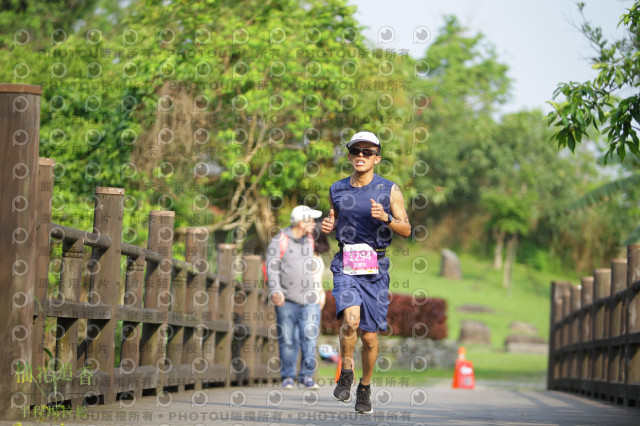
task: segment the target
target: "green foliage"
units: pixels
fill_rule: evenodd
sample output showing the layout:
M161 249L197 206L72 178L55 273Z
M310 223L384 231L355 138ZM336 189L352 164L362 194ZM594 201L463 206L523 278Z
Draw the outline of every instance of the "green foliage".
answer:
M58 0L3 0L0 12L0 50L16 44L20 45L32 42L43 48L49 41L53 43L65 39L72 30L74 23L86 16L96 6L97 0L68 0L63 2Z
M10 43L10 49L0 49L2 62L15 64L23 75L8 67L0 71L2 81L44 83L41 130L41 154L57 160L53 220L83 229L91 229L92 206L90 197L96 186L125 187L128 196L125 223L130 242L143 242L147 211L158 208L176 210L176 227L215 222L214 230L249 226L267 215L303 202L328 211L328 186L348 170L340 151L335 151L361 124L376 118L373 130L389 133L384 146L405 152L410 143L403 121L381 126L388 119L400 114L411 115L410 95L396 83L399 78L412 79L413 61L393 55L389 58L366 48L357 21L352 17L355 9L338 0L298 2L290 1L229 3L222 1L172 2L136 1L125 10L114 11L101 3L101 11L88 15L89 4L75 15L59 14L63 20L80 24L66 30L68 36L39 50L50 29L46 27L27 43ZM396 82L386 93L393 108L377 109L378 90L360 89L375 80ZM408 158L391 154L386 160L385 176L402 184L409 174L397 166ZM224 216L214 216L208 206L215 206L225 212ZM211 13L192 13L196 10L213 12L224 19L211 19ZM203 169L222 169L219 174L198 172ZM376 73L383 65L391 68L391 73ZM108 18L121 16L113 25L107 25Z
M572 211L589 208L601 203L606 203L610 206L619 206L620 210L627 212L628 216L637 218L640 213L638 205L636 201L638 192L640 187L640 174L633 174L629 176L616 179L588 192L584 195L570 204L566 209ZM640 226L629 233L620 244L627 245L632 244L640 240Z
M525 235L529 232L533 214L532 201L526 194L522 196L495 191L489 191L482 194L481 204L489 213L491 217L488 223L489 227L494 227L509 234L518 234Z
M604 38L602 31L585 20L581 26L581 31L594 47L597 55L591 59L594 69L599 70L597 77L592 81L581 83L572 82L560 84L554 93L554 99L561 94L566 98L561 102L549 102L555 109L547 116L547 123L558 128L553 136L560 148L567 147L573 152L582 140L589 137L587 131L592 128L599 134L606 136L607 146L604 157L604 165L611 158L619 159L624 169L627 151L631 152L636 163L640 158L640 141L636 133L640 128L640 96L636 93L640 80L640 1L636 1L626 14L622 16L618 24L625 27L627 34L625 38L611 42ZM621 177L590 191L570 204L568 210L586 209L606 200L613 208L617 207L624 213L616 217L625 219L638 213L637 197L639 177L633 168L633 174ZM622 244L630 244L640 239L640 232L637 227L622 240ZM579 3L578 7L582 13L585 3Z
M0 69L0 80L21 83L41 84L43 88L40 130L40 155L56 159L52 220L84 230L91 230L93 214L93 194L96 186L126 188L125 213L125 227L134 226L134 235L145 232L136 217L132 217L131 213L146 214L151 208L146 191L135 189L149 180L137 172L137 167L130 161L135 142L142 129L134 108L142 99L137 90L120 83L121 71L104 52L111 46L103 31L95 28L75 31L70 24L83 18L90 19L87 15L96 2L72 2L67 5L68 10L62 11L62 4L57 3L46 11L56 17L36 29L27 43L12 42L8 49L0 49L2 62L16 65ZM32 2L27 10L49 7L48 2ZM56 39L57 29L64 31L64 37ZM22 23L26 22L20 12L16 16ZM4 33L6 41L11 34ZM43 45L43 41L52 41Z
M428 177L414 177L414 184L418 191L429 195L429 210L411 211L411 217L433 226L454 216L459 222L446 232L447 238L439 244L449 245L478 238L482 247L493 234L492 230L518 230L522 244L536 246L570 269L589 270L599 263L598 259L613 255L620 236L629 225L630 212L619 205L591 214L569 215L565 209L577 194L600 179L592 157L581 153L572 158L563 157L547 142L552 135L539 110L504 115L497 122L490 113L508 93L509 80L491 49L483 49L483 38L464 35L464 30L453 19L425 53L433 69L421 86L430 94L430 107L420 118L431 133L427 147L418 151L418 158L429 165ZM485 92L462 82L469 72L482 81L495 81L485 86L496 89L491 96L481 97ZM479 236L472 227L480 214L487 214L484 226L489 232ZM481 108L474 108L472 100L485 99ZM539 261L540 267L557 263ZM484 78L477 77L480 71L486 71Z
M625 239L622 243L622 245L629 245L637 243L640 239L640 226L639 226L634 229L627 235Z
M467 205L478 201L480 188L491 165L489 157L494 149L491 136L495 125L491 114L499 104L506 100L510 84L507 74L507 67L499 62L493 48L481 35L469 36L466 29L462 27L455 17L448 17L445 26L424 55L432 70L419 87L429 94L430 106L419 118L430 131L430 139L428 145L418 153L418 158L429 165L429 179L416 179L414 186L430 195L430 202L434 205Z
M231 241L245 229L255 229L263 245L271 225L286 224L290 207L302 203L327 211L329 184L351 173L343 145L355 130L374 130L383 142L383 161L375 172L398 183L403 189L412 222L430 227L452 217L476 227L480 233L476 240L463 225L454 227L448 242L472 239L476 245L486 245L485 219L525 235L528 242L567 257L573 245L594 249L582 258L596 259L595 253L610 252L617 242L599 236L616 235L627 223L623 205L597 208L599 213L577 213L596 229L586 229L563 211L572 197L597 183L597 173L586 158L562 159L546 141L550 136L536 111L497 117L496 108L507 99L510 85L507 69L483 35L469 33L451 16L420 60L367 47L353 8L343 0L294 0L226 2L221 0L173 1L137 0L126 4L102 0L59 3L44 1L12 2L0 15L0 62L11 65L0 68L2 82L42 84L41 155L56 159L52 220L81 229L91 229L95 186L125 187L125 242L143 244L147 235L147 219L150 209L175 210L178 240L185 226L201 225L227 233ZM30 39L14 38L16 25L30 29ZM493 203L494 214L488 214L486 197L503 197ZM65 31L65 38L50 38L57 27ZM589 234L593 243L583 244Z
M408 120L413 112L407 88L398 87L398 79L413 80L413 60L396 55L386 56L366 48L353 9L340 0L303 2L289 1L231 3L222 1L170 2L134 1L113 26L107 26L103 12L83 17L84 27L39 54L34 43L14 46L0 53L9 63L29 64L29 82L47 81L54 72L53 84L44 86L41 154L55 158L62 171L56 177L55 190L59 208L54 213L54 220L89 229L91 213L83 201L98 186L126 187L131 203L130 235L144 236L145 216L151 208L175 209L177 227L214 222L212 229L246 228L300 202L328 211L328 186L350 169L338 148L363 123L374 122L372 130L386 134L385 147L391 150L379 172L403 185L411 176L399 166L412 157L392 154L410 151L409 131L402 120L389 120L397 116ZM380 90L373 90L372 82L385 87L388 107L379 107ZM0 76L5 81L20 81L6 68ZM225 212L224 216L213 215L208 206L215 206ZM196 10L214 12L225 19L211 19L211 13L192 13Z
M575 210L590 207L600 202L604 202L621 193L630 192L640 186L640 175L636 174L624 178L618 179L601 186L594 190L589 192L580 198L571 203L568 207L569 210Z
M518 252L518 258L519 262L528 266L537 271L541 271L562 273L563 271L561 259L547 249L536 246L532 241L529 240L519 246Z
M640 142L636 133L640 128L640 96L636 93L640 79L640 1L636 1L628 13L621 17L619 24L625 26L628 37L610 42L603 37L602 30L585 21L580 29L596 50L596 56L591 59L594 69L599 70L598 76L592 81L582 83L572 82L559 84L553 95L554 99L561 95L565 98L559 102L550 102L554 109L548 116L548 124L558 127L553 136L559 148L568 147L573 153L577 144L589 136L587 132L591 126L606 136L608 146L604 157L605 163L615 155L623 161L628 149L635 157L640 158ZM578 5L581 12L584 7L583 3Z

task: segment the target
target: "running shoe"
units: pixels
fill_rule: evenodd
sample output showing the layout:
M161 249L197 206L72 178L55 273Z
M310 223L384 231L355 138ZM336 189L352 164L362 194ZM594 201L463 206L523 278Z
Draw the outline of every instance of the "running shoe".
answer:
M354 379L354 374L352 370L341 370L341 373L334 390L333 395L334 399L344 402L349 402L351 399L351 393L350 389L353 383Z
M371 401L371 386L365 386L359 383L357 387L356 394L356 398L355 411L361 413L369 414L373 412Z
M294 389L294 382L293 378L284 378L282 381L282 387L286 389Z
M299 386L308 389L318 389L319 385L314 381L312 377L305 377L299 382Z

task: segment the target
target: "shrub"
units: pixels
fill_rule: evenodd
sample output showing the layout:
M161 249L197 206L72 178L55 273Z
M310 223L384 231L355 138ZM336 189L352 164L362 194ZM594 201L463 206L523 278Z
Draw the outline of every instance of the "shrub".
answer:
M414 325L416 337L427 337L434 340L439 340L447 338L446 313L446 303L445 299L415 297L406 294L390 293L389 297L390 301L387 318L390 332L395 336L414 337ZM336 309L335 300L330 290L326 290L326 302L321 315L321 329L323 334L330 335L338 335L341 321L336 318ZM426 330L422 324L426 324Z

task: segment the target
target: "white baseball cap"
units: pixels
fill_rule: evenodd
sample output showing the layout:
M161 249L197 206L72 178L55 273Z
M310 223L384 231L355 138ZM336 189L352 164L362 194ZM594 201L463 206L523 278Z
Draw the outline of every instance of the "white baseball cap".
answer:
M306 221L309 219L313 219L318 218L322 216L322 212L317 210L311 209L310 207L303 205L299 205L294 208L291 213L291 223L294 224L301 221Z
M346 147L348 148L352 145L357 142L368 142L379 146L381 145L379 140L374 133L367 131L360 131L353 135L349 142L347 143Z

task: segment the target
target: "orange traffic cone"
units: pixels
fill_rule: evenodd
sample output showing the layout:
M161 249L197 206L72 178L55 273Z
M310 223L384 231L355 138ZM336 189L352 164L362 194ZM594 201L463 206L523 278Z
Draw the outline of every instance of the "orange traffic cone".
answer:
M467 360L466 359L466 351L464 347L459 347L458 352L458 358L456 361L453 380L452 388L469 389L474 389L475 385L475 376L472 362Z

